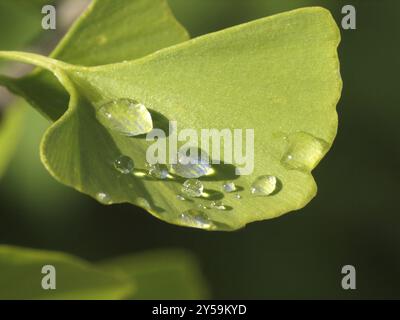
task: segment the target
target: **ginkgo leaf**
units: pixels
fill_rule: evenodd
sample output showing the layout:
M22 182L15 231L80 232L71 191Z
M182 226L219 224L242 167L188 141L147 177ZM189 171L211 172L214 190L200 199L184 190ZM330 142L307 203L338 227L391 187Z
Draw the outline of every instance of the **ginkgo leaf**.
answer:
M196 261L191 255L186 252L179 250L160 250L144 253L119 257L101 262L100 265L103 269L114 273L119 272L123 273L129 276L137 289L132 296L127 298L136 299L169 299L206 299L208 295L204 280Z
M106 64L139 58L158 50L187 40L189 37L186 31L174 18L165 0L122 0L118 1L108 0L93 0L88 8L74 24L50 56L73 64L89 66ZM69 97L54 75L39 69L35 72L25 77L18 79L3 80L13 92L24 97L27 101L44 115L52 120L58 119L67 109ZM44 87L47 94L41 94Z
M135 287L132 280L126 276L103 271L102 269L94 266L78 258L62 253L22 248L10 246L0 246L0 272L2 276L0 278L0 298L9 300L16 299L121 299L134 294ZM51 280L45 280L44 283L52 286L53 289L43 288L42 283L43 278L50 274L51 271L55 277ZM42 269L46 266L51 266L52 269Z
M141 206L157 217L171 223L213 230L233 230L242 227L249 222L273 218L306 205L316 195L316 185L311 172L333 144L337 128L336 107L342 88L337 51L340 35L337 27L329 12L321 8L304 8L255 21L207 35L161 50L140 59L97 67L81 67L34 55L12 52L0 53L1 57L35 64L54 73L71 96L68 111L49 128L42 142L41 155L45 166L56 179L94 197L107 195L107 204L127 202ZM192 128L200 135L201 129L254 129L254 171L249 175L236 176L234 171L240 164L236 160L230 164L213 165L214 175L200 178L205 190L205 196L184 201L175 198L181 191L183 179L178 178L163 180L154 179L139 174L145 169L147 148L153 143L144 139L124 136L102 125L95 117L102 105L120 99L130 99L138 101L150 110L156 127L162 127L170 120L176 121L180 129ZM137 172L131 175L121 175L112 164L122 154L134 160ZM260 176L273 186L267 196L258 196L251 193L260 186ZM233 180L238 187L238 194L221 192L224 180ZM221 198L220 210L210 202Z

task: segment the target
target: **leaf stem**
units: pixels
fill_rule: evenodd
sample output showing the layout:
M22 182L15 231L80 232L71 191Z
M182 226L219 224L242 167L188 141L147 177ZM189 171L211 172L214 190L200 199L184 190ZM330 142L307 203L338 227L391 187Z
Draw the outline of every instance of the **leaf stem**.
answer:
M52 72L56 72L60 69L65 69L73 67L73 66L63 62L50 58L40 55L32 53L15 51L0 51L0 59L12 60L24 63L36 65L37 66L48 70Z

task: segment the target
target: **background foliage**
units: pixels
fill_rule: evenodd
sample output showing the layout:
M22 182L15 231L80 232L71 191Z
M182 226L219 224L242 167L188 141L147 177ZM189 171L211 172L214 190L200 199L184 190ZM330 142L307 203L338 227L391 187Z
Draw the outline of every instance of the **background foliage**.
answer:
M24 128L24 138L8 172L0 182L0 242L9 244L65 251L93 261L145 250L167 247L187 248L198 257L215 298L400 298L399 203L395 200L399 189L398 165L400 156L398 149L400 135L397 122L399 117L397 84L399 44L394 41L394 32L400 28L397 13L400 8L396 1L387 0L351 1L357 8L357 31L343 31L340 50L344 91L338 108L340 121L339 133L331 152L315 171L319 187L319 193L312 203L300 212L277 219L250 225L239 232L210 234L168 225L129 205L106 207L53 181L39 163L38 154L39 128L45 128L47 123L31 110L30 121ZM174 12L192 36L202 34L256 18L306 5L322 5L330 10L339 24L342 16L340 10L346 1L306 1L170 0ZM357 269L357 291L343 291L340 286L341 266L352 263Z

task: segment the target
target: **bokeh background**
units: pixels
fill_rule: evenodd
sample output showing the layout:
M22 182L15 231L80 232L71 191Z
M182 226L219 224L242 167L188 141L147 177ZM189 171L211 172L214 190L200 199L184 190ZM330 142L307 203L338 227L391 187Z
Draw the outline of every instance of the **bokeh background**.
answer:
M314 172L319 188L318 196L305 208L277 219L254 223L239 231L228 233L212 233L169 225L154 218L141 209L128 205L102 206L94 200L59 184L50 177L40 163L38 145L41 137L48 124L35 110L28 110L20 144L7 172L0 180L0 243L67 252L95 262L105 258L163 248L183 248L193 253L198 259L211 291L211 297L222 299L329 298L353 299L360 298L400 298L400 192L399 155L400 133L399 127L400 109L399 78L400 64L400 3L395 0L325 1L284 0L169 0L174 13L193 37L265 16L299 7L319 5L330 9L339 26L342 18L341 9L346 4L353 4L357 11L357 30L342 30L342 42L340 48L341 70L344 82L344 90L338 109L340 124L337 138L332 149ZM357 289L345 291L341 287L341 267L347 264L355 265L357 272ZM47 46L51 47L57 34L45 35ZM77 3L81 1L66 0Z

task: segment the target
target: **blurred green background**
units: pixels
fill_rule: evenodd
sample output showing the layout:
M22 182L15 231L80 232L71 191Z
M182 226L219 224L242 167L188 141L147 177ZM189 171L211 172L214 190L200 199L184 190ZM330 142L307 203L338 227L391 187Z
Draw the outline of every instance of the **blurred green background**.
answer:
M212 233L165 224L138 208L128 205L102 206L94 200L59 184L50 177L40 163L38 146L41 136L48 125L33 109L27 111L22 140L5 176L0 181L0 243L62 251L93 261L147 250L165 248L184 248L197 256L214 298L227 299L316 298L400 298L400 205L397 197L400 190L399 155L400 132L398 124L400 113L399 107L398 74L400 67L399 15L400 3L394 0L327 1L286 0L168 0L178 19L189 31L193 37L240 23L298 7L320 5L331 10L339 26L342 18L341 9L346 4L355 5L357 12L357 30L342 30L342 43L340 47L341 70L344 83L343 95L338 106L339 120L338 136L332 149L314 172L319 188L318 196L305 208L277 219L250 224L245 229L231 233ZM341 287L341 267L347 264L355 265L357 272L357 289L345 291Z

